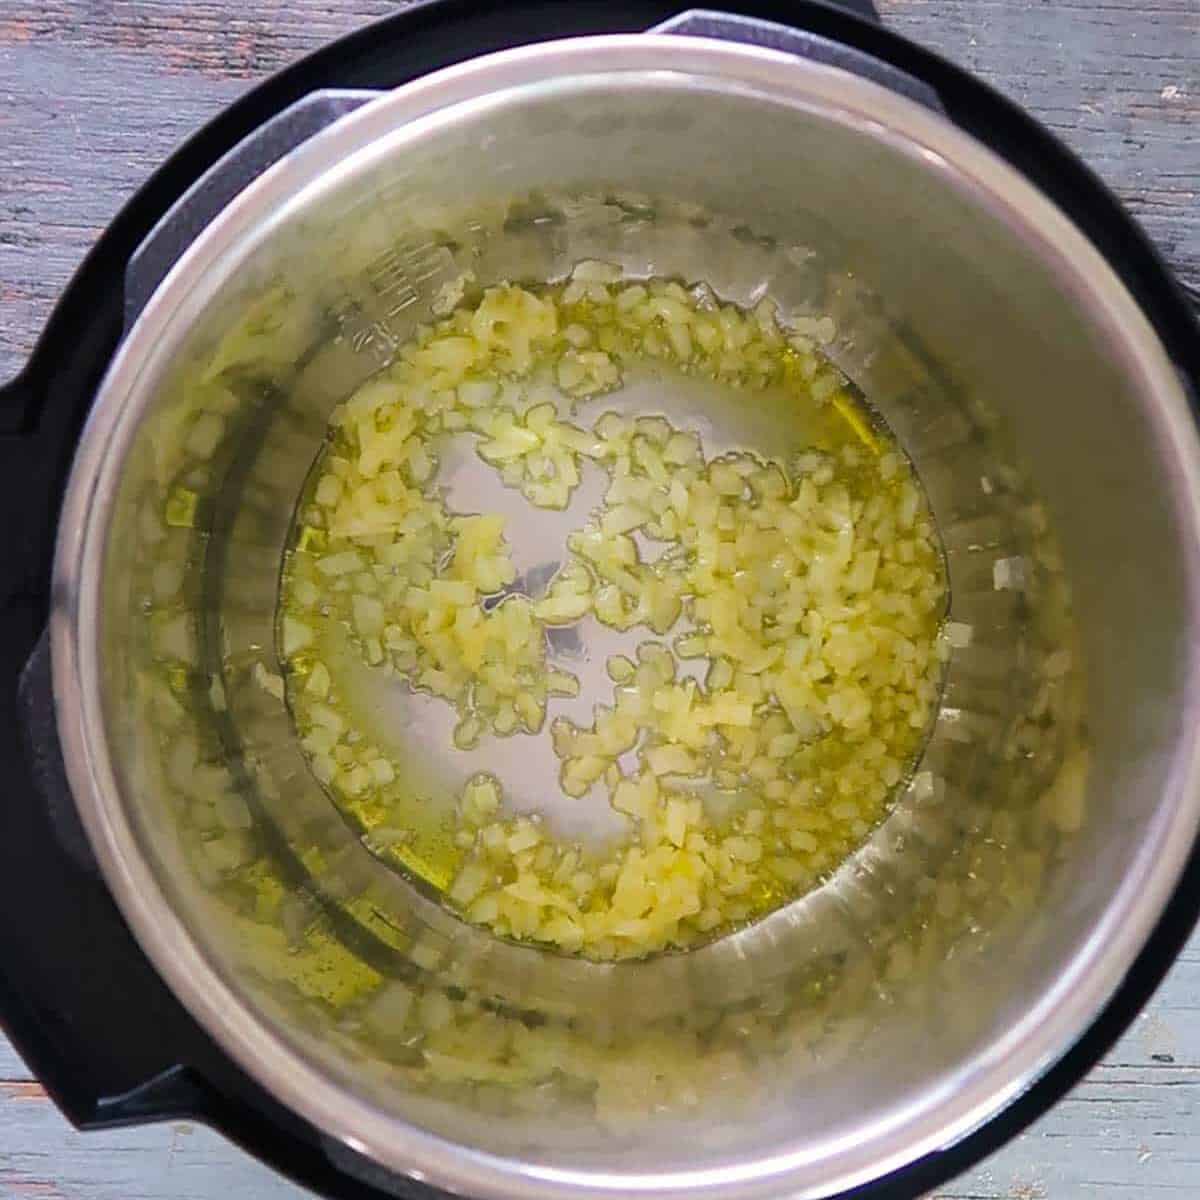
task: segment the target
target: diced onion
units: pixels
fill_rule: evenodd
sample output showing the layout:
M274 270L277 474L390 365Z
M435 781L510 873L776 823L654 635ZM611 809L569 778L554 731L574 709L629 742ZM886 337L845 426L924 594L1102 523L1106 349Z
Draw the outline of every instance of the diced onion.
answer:
M461 790L446 899L467 918L503 934L601 958L623 957L696 941L816 883L882 815L930 720L941 665L936 646L946 584L922 493L896 450L813 347L836 336L829 318L812 319L787 339L766 301L749 314L667 281L621 285L619 268L590 261L559 288L496 287L442 319L334 413L332 443L314 476L303 530L286 570L280 647L299 686L290 699L316 777L357 812L390 811L403 785L402 773L349 718L331 662L315 659L323 623L340 622L367 663L396 673L457 709L453 745L468 750L491 736L540 735L555 698L579 695L578 678L547 663L545 629L593 618L616 629L645 628L648 634L636 657L608 659L614 699L585 727L557 717L547 730L561 763L560 788L579 803L607 802L630 821L630 839L600 856L558 840L535 820L507 817L497 780L475 775ZM574 400L615 389L625 366L648 357L744 387L788 386L797 404L831 415L842 441L800 454L793 468L739 451L708 460L698 434L657 416L602 415L589 429L562 418L545 380ZM569 536L569 558L540 598L508 592L517 578L499 514L455 515L437 492L434 437L472 437L479 456L535 507L564 508L592 459L609 474L608 495L591 523ZM732 816L717 822L689 789L701 785L738 794ZM1063 828L1074 820L1074 794L1064 776L1052 818ZM1021 559L996 562L996 587L1022 587ZM681 659L708 660L703 683L679 675ZM634 534L667 543L669 551L644 560ZM965 647L971 629L950 622L942 642Z

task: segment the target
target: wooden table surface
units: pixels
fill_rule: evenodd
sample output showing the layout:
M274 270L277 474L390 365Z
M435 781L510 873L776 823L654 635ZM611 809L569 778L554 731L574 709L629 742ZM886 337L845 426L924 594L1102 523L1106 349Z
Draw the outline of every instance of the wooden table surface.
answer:
M0 0L0 381L18 370L67 277L120 205L178 142L258 79L324 42L395 9L380 0ZM1200 285L1200 0L876 0L888 24L972 69L1024 104L1076 149L1123 198L1183 277ZM1200 1197L1200 942L1197 937L1125 1040L1058 1107L1012 1145L936 1194L944 1200L1191 1200ZM83 1136L70 1129L0 1037L0 1200L272 1200L299 1197L301 1193L203 1127L183 1124Z

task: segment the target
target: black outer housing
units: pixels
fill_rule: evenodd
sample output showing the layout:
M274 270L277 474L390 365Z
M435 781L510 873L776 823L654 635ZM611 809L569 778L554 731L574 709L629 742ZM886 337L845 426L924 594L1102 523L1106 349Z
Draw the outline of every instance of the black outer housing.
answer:
M429 1187L386 1174L340 1147L333 1165L324 1136L253 1082L194 1021L142 955L96 869L66 785L56 736L44 631L51 603L50 572L58 515L70 461L96 390L122 335L124 267L156 222L202 173L242 139L284 108L320 87L386 88L495 49L572 35L642 31L689 7L684 0L427 0L350 35L276 74L229 107L176 152L115 218L68 285L23 373L0 393L0 562L0 912L0 1023L63 1112L81 1129L188 1117L205 1122L298 1183L338 1199L436 1196ZM1087 168L1024 111L954 65L873 23L869 0L734 0L720 9L782 23L836 41L903 71L935 91L949 119L1010 161L1063 208L1110 261L1153 325L1194 396L1200 395L1200 331L1185 296L1142 231ZM851 1195L869 1200L913 1200L991 1153L1047 1110L1101 1058L1154 992L1200 916L1200 849L1195 847L1175 895L1117 994L1078 1042L1017 1101L965 1139Z

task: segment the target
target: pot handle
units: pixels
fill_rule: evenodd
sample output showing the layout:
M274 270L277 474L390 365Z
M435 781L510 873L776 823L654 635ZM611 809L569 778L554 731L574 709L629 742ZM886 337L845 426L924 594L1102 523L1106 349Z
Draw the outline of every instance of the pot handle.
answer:
M0 623L0 678L20 686L0 687L0 753L10 792L30 796L35 802L0 805L0 898L13 913L35 904L35 919L0 923L0 1026L7 1034L60 1109L77 1128L89 1129L184 1118L204 1121L334 1196L344 1191L314 1131L278 1105L232 1063L175 999L142 953L105 887L70 794L56 732L48 641L44 630L59 488L68 468L79 426L100 374L81 363L106 362L122 330L79 323L84 332L64 362L41 351L53 341L49 327L25 371L0 388L0 509L21 516L0 528ZM122 316L126 332L177 259L235 195L303 142L379 94L372 90L323 89L309 94L261 125L217 160L142 236L124 266L126 293ZM57 327L79 319L61 304L50 322Z
M214 1112L214 1096L205 1081L180 1063L180 1050L197 1049L201 1031L185 1023L177 1003L154 973L121 920L95 868L66 787L55 733L48 650L44 634L20 677L19 691L0 693L0 743L9 793L39 795L43 803L7 802L0 813L0 893L12 918L0 926L0 1024L59 1106L78 1127L105 1126ZM5 659L16 649L5 642Z
M129 931L104 884L71 800L56 736L48 641L44 633L20 676L19 689L0 689L0 756L10 800L36 796L39 802L0 803L0 902L13 918L0 923L0 1025L58 1107L77 1128L89 1130L172 1120L200 1120L310 1188L335 1200L378 1200L390 1194L406 1200L450 1200L430 1189L401 1181L378 1192L362 1181L380 1182L363 1166L347 1177L351 1151L333 1157L330 1143L247 1076L191 1017L155 971ZM11 666L9 645L0 637L0 670Z
M681 13L649 29L648 33L710 38L756 46L783 52L814 62L839 68L871 81L943 115L945 110L936 92L930 86L889 63L848 44L832 40L810 31L744 15L705 9L692 9ZM861 13L861 7L843 4L838 6Z
M71 1122L84 1128L188 1116L234 1130L246 1121L191 1063L207 1065L222 1059L210 1040L182 1010L140 951L107 893L73 805L57 741L45 623L60 483L68 468L83 410L99 381L97 369L79 364L106 359L120 331L83 324L83 339L76 338L68 355L52 358L39 347L22 374L0 389L0 511L21 516L0 526L0 678L10 685L0 688L0 764L23 777L6 779L11 794L26 793L37 801L0 805L0 896L12 912L36 904L36 919L0 926L0 1023ZM378 94L372 91L325 90L312 93L277 115L228 151L153 225L127 263L124 318L126 330L178 257L233 196L305 140ZM52 325L76 320L74 313L56 310Z
M220 158L165 213L134 252L126 268L124 320L127 333L158 285L192 242L231 201L255 179L317 133L382 93L364 89L322 89L307 95L262 124Z

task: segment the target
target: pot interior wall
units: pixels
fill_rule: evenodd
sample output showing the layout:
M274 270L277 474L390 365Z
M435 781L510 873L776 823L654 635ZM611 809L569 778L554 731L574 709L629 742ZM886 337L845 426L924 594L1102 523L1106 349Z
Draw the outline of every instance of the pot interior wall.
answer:
M1105 938L1179 799L1177 772L1190 704L1193 537L1184 484L1126 345L1100 295L1105 286L1027 224L1018 195L903 140L854 106L783 101L754 88L676 72L631 71L518 86L379 135L334 173L258 224L170 318L171 335L137 384L150 403L122 432L121 483L108 533L102 651L108 729L127 810L178 918L228 984L315 1065L378 1108L465 1146L580 1171L673 1172L786 1153L820 1179L852 1144L904 1123L984 1079ZM729 301L777 300L785 319L832 315L838 332L829 352L893 429L924 481L946 548L953 618L974 631L949 664L943 705L919 774L862 849L827 885L750 928L693 953L604 967L503 944L461 923L371 855L306 770L285 708L260 683L277 668L274 625L280 560L295 501L332 411L429 314L439 288L469 269L478 281L559 279L585 257L619 262L629 273L707 282ZM463 1032L461 1052L430 1064L417 1031L446 1005ZM222 418L215 448L192 437L202 412ZM998 560L1023 573L1024 586L996 588Z

